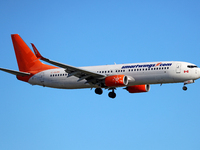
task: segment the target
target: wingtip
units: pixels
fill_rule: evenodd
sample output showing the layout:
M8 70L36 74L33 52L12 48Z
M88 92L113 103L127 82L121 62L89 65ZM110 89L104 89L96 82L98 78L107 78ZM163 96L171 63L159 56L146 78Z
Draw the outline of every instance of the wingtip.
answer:
M42 56L37 49L33 43L31 43L32 47L37 58L40 58L38 59L42 58Z

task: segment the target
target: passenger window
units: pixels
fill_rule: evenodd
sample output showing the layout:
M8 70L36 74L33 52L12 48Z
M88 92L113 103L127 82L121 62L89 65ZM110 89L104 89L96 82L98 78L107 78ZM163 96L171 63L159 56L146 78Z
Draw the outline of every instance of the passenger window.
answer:
M133 70L136 71L136 69Z
M57 74L54 75L57 76Z
M104 71L101 72L104 73Z

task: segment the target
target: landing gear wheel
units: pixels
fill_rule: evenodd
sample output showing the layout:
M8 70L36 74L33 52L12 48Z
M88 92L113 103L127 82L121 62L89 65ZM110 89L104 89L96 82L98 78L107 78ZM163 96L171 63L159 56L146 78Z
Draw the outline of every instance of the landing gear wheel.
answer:
M183 90L186 91L187 89L187 87L185 86L183 86Z
M116 93L112 92L109 92L108 96L111 98L115 98L116 97Z
M95 91L96 94L101 95L103 92L104 91L100 88L96 88Z

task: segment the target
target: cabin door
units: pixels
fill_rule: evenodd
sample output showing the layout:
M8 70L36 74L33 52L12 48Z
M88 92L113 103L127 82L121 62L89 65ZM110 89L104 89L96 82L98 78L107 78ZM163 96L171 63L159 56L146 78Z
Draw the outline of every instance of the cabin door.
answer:
M42 84L43 86L44 84L44 72L41 72L40 75L40 81Z
M181 64L179 62L176 66L176 73L181 73Z

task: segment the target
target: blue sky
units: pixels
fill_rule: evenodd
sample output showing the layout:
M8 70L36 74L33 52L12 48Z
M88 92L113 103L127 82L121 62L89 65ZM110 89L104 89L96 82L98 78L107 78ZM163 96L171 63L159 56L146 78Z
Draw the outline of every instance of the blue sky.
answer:
M94 93L94 89L74 90L62 90L33 86L17 80L15 76L0 71L0 150L20 150L67 149L108 150L135 149L139 150L148 149L161 150L176 149L189 150L200 150L200 114L199 89L200 81L197 80L195 84L188 85L188 91L184 92L182 88L183 84L152 85L150 92L142 94L130 94L121 88L116 90L117 96L114 100L107 97L108 91L104 90L103 95L99 96ZM9 0L0 2L0 7L1 37L0 44L1 48L0 67L17 70L18 68L10 35L17 32L29 46L32 41L44 56L57 61L78 67L83 66L112 64L159 61L169 61L173 60L190 62L200 66L199 56L200 52L200 1L195 0L187 1L183 0L153 1L142 0L134 1L125 0L121 1L77 1L54 1L36 0L31 2L22 0L17 1Z

